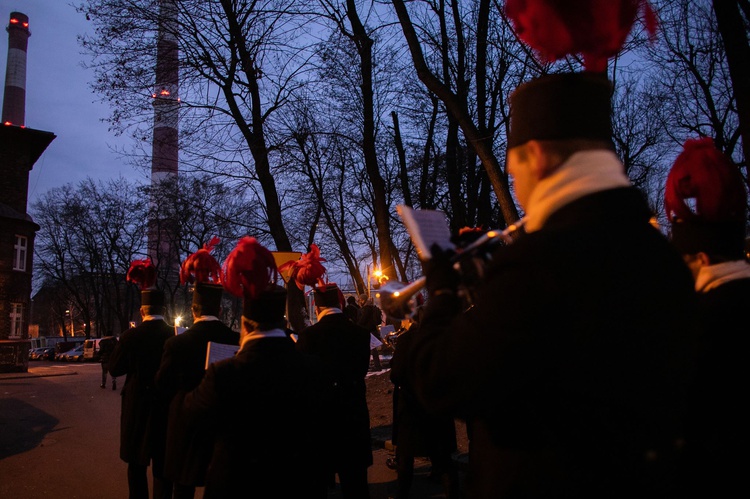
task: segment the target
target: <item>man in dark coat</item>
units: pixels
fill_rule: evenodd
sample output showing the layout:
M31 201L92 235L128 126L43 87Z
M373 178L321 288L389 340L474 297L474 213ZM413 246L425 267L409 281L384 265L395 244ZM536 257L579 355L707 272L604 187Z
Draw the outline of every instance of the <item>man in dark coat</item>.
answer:
M129 498L134 499L148 499L147 467L152 465L153 499L171 498L173 484L163 477L163 464L166 435L167 401L160 396L155 386L155 376L161 360L164 343L174 335L174 328L166 323L163 316L165 309L163 291L155 289L143 289L141 293L141 324L124 332L116 346L110 360L110 373L113 377L126 376L121 393L122 400L120 426L120 458L128 464Z
M350 294L346 301L346 305L343 310L344 315L352 321L352 322L357 323L358 321L360 311L360 307L357 303L357 298Z
M739 169L728 156L720 152L710 138L688 139L668 175L665 190L665 212L671 224L672 241L692 271L698 296L698 308L700 323L700 347L696 376L691 386L686 437L686 453L689 459L685 482L687 495L695 497L730 497L743 487L745 455L748 443L746 426L748 418L747 404L737 395L745 390L748 371L745 354L748 350L748 335L736 326L745 322L747 306L750 301L750 267L745 254L747 207L747 193Z
M286 329L286 289L273 283L278 275L272 254L253 238L245 237L227 258L225 289L236 296L244 297L240 350L232 357L211 363L203 379L196 389L184 396L182 408L187 426L201 431L212 427L216 436L206 479L203 497L207 499L245 497L280 497L322 499L327 496L326 483L320 460L319 430L326 398L320 359L297 351Z
M322 359L328 384L334 388L333 401L326 409L326 444L330 453L330 461L326 463L330 474L338 474L343 497L349 499L369 497L367 470L373 463L369 415L366 398L365 378L369 369L370 337L368 331L348 320L341 311L343 295L335 283L327 283L315 287L313 291L318 322L300 331L297 347L299 351L313 354Z
M100 388L106 388L110 362L112 352L113 352L117 342L117 338L113 336L106 336L99 341L99 356L102 372L102 376ZM112 390L116 390L116 378L112 377Z
M423 262L429 299L410 359L410 379L426 409L468 418L472 426L467 487L471 498L674 498L688 384L693 368L696 334L692 277L680 256L650 221L653 214L643 195L630 182L611 142L611 86L602 72L587 72L546 75L521 86L511 96L507 164L519 203L525 212L525 234L494 251L482 279L472 290L472 307L467 310L461 297L460 278L447 251L433 245L433 259Z
M432 467L432 474L440 479L446 499L459 499L459 480L458 471L451 454L457 450L457 438L454 418L450 415L428 413L420 403L411 387L408 375L408 361L411 344L419 325L419 321L424 309L420 306L409 329L399 335L397 345L390 364L390 378L394 385L393 401L394 411L392 439L396 447L395 451L398 488L396 499L408 499L413 481L415 456L429 457Z
M187 392L198 386L205 373L206 355L208 342L232 345L239 345L239 333L232 330L218 319L224 287L208 282L197 282L194 287L192 307L193 325L182 333L169 339L165 344L160 367L156 377L157 387L169 397L173 399L170 409L167 431L167 437L165 461L165 476L174 482L174 499L192 499L195 494L195 486L204 486L206 470L210 461L213 444L213 433L199 431L187 432L181 420L181 407L179 398L174 397L179 392Z
M379 330L379 327L382 322L382 312L380 308L375 305L371 297L364 293L359 296L360 307L357 324L365 329L376 338L382 341ZM372 348L371 353L374 371L378 371L382 370L382 366L378 348Z

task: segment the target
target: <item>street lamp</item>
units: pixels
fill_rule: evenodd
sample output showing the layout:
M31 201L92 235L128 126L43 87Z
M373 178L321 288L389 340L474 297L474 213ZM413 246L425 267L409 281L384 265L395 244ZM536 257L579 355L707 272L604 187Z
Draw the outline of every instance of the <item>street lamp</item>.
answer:
M66 318L69 317L70 319L70 336L72 337L74 332L72 315L69 309L66 309L65 314L66 314ZM64 326L67 331L67 322L66 320Z

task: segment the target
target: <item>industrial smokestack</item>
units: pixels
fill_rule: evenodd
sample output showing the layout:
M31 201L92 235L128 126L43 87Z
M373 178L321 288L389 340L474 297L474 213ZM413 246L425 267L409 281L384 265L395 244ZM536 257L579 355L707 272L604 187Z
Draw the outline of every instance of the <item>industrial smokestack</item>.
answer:
M178 96L179 76L179 56L177 34L178 9L175 0L159 0L160 15L155 73L156 79L153 95L154 119L152 147L151 185L154 189L152 196L164 197L159 193L164 189L176 190L178 170L178 124L180 101ZM148 238L148 249L151 260L167 275L166 281L176 285L179 281L179 260L178 247L174 230L175 223L162 213L153 212L151 217ZM152 211L159 204L152 198Z
M2 125L25 126L25 100L27 49L28 39L30 35L28 17L24 14L17 12L11 12L9 24L7 28L9 35L8 53L6 71L5 86L2 113Z

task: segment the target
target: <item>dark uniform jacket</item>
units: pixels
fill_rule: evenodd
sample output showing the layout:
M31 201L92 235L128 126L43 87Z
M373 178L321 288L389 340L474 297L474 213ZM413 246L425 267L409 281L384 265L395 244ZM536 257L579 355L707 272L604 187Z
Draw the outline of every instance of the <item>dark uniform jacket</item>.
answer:
M181 391L187 392L197 387L204 375L208 341L233 345L239 345L239 333L232 330L219 320L198 321L182 333L169 339L165 344L160 367L155 379L157 386L172 402L170 407L167 431L164 477L182 485L203 486L207 467L210 460L213 443L212 431L204 432L199 431L187 432L182 421L180 399L174 396Z
M121 392L120 445L120 457L124 462L148 466L153 457L156 476L160 476L165 442L167 409L166 400L160 396L155 386L155 376L160 364L164 343L174 335L174 329L163 320L149 320L123 333L110 358L110 374L114 377L127 375Z
M730 280L706 292L698 293L700 322L701 326L700 346L696 376L691 386L687 439L687 452L690 464L685 482L688 488L687 492L696 497L731 497L739 487L744 487L746 457L749 441L747 426L749 412L744 398L737 395L745 391L749 377L746 355L750 342L747 332L737 325L746 323L748 305L750 301L750 278Z
M695 324L693 278L680 257L660 232L649 224L651 213L640 192L633 188L619 188L591 194L570 203L553 213L542 227L497 250L482 282L477 287L474 307L465 311L457 296L445 293L430 298L410 359L410 377L421 400L429 409L469 418L472 425L468 486L472 498L670 497L672 459L676 440L681 437L687 385L694 355Z
M408 331L399 334L397 346L390 363L390 378L394 385L394 411L392 439L402 455L430 457L437 455L450 456L457 448L457 438L454 418L449 414L434 414L427 411L418 400L410 383L408 375L408 357L413 338L418 327L415 323Z
M350 321L340 312L323 316L316 324L307 327L300 332L297 344L298 350L316 355L323 361L327 381L333 390L333 401L326 410L326 419L328 431L327 440L331 455L331 466L333 471L338 471L344 466L371 466L373 461L370 430L369 411L367 406L365 378L369 369L370 347L370 336L368 332Z
M183 410L190 427L212 427L217 435L204 491L205 499L244 497L294 497L305 498L326 497L326 485L318 455L320 451L320 421L324 399L320 359L296 351L293 341L289 337L256 339L249 342L233 357L211 364L201 384L184 397Z
M359 325L375 336L380 338L378 326L382 323L382 313L379 307L372 304L368 304L361 307L359 311L357 323Z

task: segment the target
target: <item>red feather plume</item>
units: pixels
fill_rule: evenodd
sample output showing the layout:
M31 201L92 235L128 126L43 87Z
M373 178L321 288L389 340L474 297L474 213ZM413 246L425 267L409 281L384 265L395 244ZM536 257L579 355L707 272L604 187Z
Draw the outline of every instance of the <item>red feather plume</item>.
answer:
M156 282L157 273L155 267L148 257L142 260L134 260L131 265L126 275L126 281L137 284L142 290L153 288Z
M219 237L214 237L200 249L188 257L183 263L180 270L180 284L200 282L210 282L216 284L222 283L222 271L221 266L211 253L215 247L220 241Z
M697 139L689 139L684 143L683 150L676 159L668 175L665 188L665 210L669 221L684 220L701 220L712 222L735 220L744 221L747 203L747 195L739 169L728 157L716 148L712 139L708 137Z
M223 267L225 289L234 295L240 297L247 296L252 299L256 298L272 284L276 283L278 279L278 270L272 253L264 247L253 237L245 236L238 243L235 249L228 255Z
M326 273L326 269L321 263L327 260L320 258L320 251L316 244L310 244L310 251L301 256L299 260L283 263L278 270L282 272L291 268L290 279L294 279L297 286L300 290L304 290L305 285L312 287L325 284L321 277Z
M581 54L584 59L584 65L587 70L597 72L605 71L608 59L616 55L622 48L638 15L642 13L646 28L653 38L657 27L656 15L647 0L508 0L506 4L506 14L513 24L518 37L533 49L537 51L543 60L552 62L568 55Z

